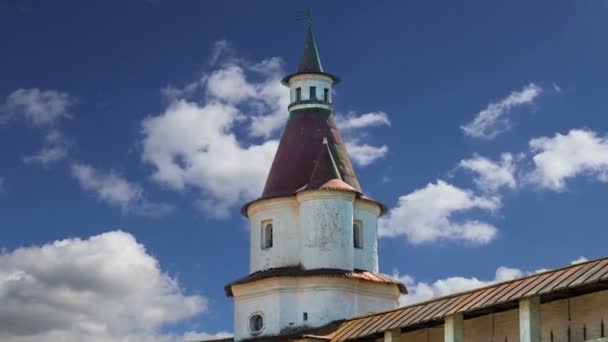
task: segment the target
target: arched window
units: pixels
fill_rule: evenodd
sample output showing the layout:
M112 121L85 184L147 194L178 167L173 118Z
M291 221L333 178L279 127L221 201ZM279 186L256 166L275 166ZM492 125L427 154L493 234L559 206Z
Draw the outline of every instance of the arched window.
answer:
M323 98L324 102L328 103L329 101L329 90L328 88L324 88L324 94Z
M353 238L354 248L358 248L359 249L363 248L363 241L362 222L360 221L355 221L353 224Z
M273 225L271 221L266 221L261 225L263 226L262 231L262 248L264 249L271 248L273 245Z

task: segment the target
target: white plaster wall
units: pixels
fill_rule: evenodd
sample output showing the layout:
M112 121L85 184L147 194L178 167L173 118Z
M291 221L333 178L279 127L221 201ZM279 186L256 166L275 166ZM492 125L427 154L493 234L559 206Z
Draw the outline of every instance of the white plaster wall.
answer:
M264 316L264 322L265 328L260 336L277 335L284 329L306 326L313 327L321 326L335 320L395 308L398 303L399 294L397 286L364 282L353 279L312 277L308 278L272 278L248 284L244 284L233 287L235 307L235 320L234 325L235 339L239 340L251 337L248 326L251 313L261 312ZM308 312L308 321L303 321L303 312Z
M250 272L278 267L295 266L301 264L306 268L322 268L361 269L378 273L377 223L381 208L373 202L357 199L350 192L324 191L308 191L292 197L270 199L257 202L251 205L248 210L250 225ZM262 249L262 223L270 220L273 224L273 248ZM361 221L363 232L363 249L354 248L352 230L353 219Z
M366 270L374 272L378 272L378 252L377 229L377 224L380 213L380 207L376 204L366 201L360 199L356 199L354 205L354 219L362 222L363 236L363 249L354 249L354 268Z
M250 223L250 272L271 268L297 265L300 261L300 252L298 214L298 203L294 197L271 199L252 204L248 211ZM262 239L262 222L272 219L273 227L273 248L261 249Z
M320 190L322 191L305 191L297 194L297 199L300 204L300 216L299 214L301 263L305 269L328 268L334 268L352 270L354 263L354 252L352 231L353 217L353 203L355 195L352 193Z
M301 87L301 101L310 100L309 94L310 94L309 88L314 85L317 89L316 90L317 100L323 100L324 89L327 88L328 90L328 97L329 103L332 103L332 79L326 76L317 74L303 74L295 76L290 79L290 93L291 103L296 102L296 88Z

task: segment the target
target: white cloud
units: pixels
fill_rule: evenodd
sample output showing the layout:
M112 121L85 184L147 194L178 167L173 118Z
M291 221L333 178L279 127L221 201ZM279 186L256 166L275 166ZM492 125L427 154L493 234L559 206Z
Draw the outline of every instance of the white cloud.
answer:
M251 63L234 56L234 52L226 41L219 41L214 48L212 59L212 64L216 64L219 58L227 54L224 61L214 70L201 76L199 80L193 82L180 89L173 86L167 86L160 90L162 95L170 101L191 100L195 98L197 94L206 94L205 103L211 103L218 102L236 109L242 113L248 113L237 118L248 123L247 130L250 136L268 138L284 125L288 117L289 89L280 83L283 73L283 60L278 57L268 58L256 63Z
M454 218L454 215L464 213L475 209L487 211L494 211L500 207L500 199L496 197L477 196L468 190L464 190L449 184L439 179L435 184L429 183L426 187L417 190L407 195L401 196L396 207L391 209L387 215L379 221L379 236L384 237L392 237L405 235L410 242L415 244L440 240L444 239L461 240L483 245L494 239L497 233L497 228L490 224L476 220Z
M589 260L589 259L583 256L581 256L571 262L571 264L576 264L585 262Z
M151 202L145 198L143 190L138 184L131 183L119 175L113 172L107 173L100 172L89 165L78 163L74 163L71 168L73 176L78 180L82 188L95 194L98 199L111 205L119 207L125 213L130 213L138 215L154 217L163 216L173 211L174 207L168 204Z
M526 177L528 181L541 187L557 191L563 190L567 179L580 175L589 175L603 182L608 181L608 138L598 137L594 131L575 129L564 135L558 133L553 137L544 137L533 139L529 142L534 168Z
M64 159L68 157L68 145L60 131L52 128L46 135L44 144L40 151L36 154L31 156L27 156L23 158L24 163L29 164L37 164L45 167Z
M476 175L474 182L478 188L485 192L494 192L502 187L515 188L517 183L514 175L515 169L513 155L509 153L505 153L501 155L501 159L498 163L484 157L476 155L469 159L459 161L459 167L475 173Z
M353 161L360 166L364 167L386 156L389 150L386 145L378 146L373 146L361 141L366 136L366 132L362 132L363 129L380 126L390 126L390 122L386 113L379 111L357 115L355 112L350 112L346 115L336 115L336 124L344 135L346 147L349 155Z
M429 300L435 298L486 286L496 283L510 280L522 277L526 274L518 269L501 266L496 270L494 278L489 280L481 280L475 277L469 277L455 276L437 280L432 283L420 282L416 282L414 277L408 275L400 276L396 274L393 276L405 284L408 290L408 294L400 297L400 305L402 306Z
M203 332L188 332L184 334L182 342L195 341L201 341L210 340L223 339L228 338L233 336L233 334L226 332L219 332L215 334L211 334Z
M354 114L356 113L350 113L345 116L337 115L336 118L336 122L339 129L344 131L369 127L376 126L381 126L383 125L390 126L390 121L387 114L381 111L366 113L359 115Z
M157 116L146 118L142 123L144 137L142 142L143 150L142 159L155 167L153 179L176 190L182 190L187 186L193 186L203 191L199 207L205 209L207 213L220 217L226 216L228 208L245 199L251 199L260 194L278 145L277 140L269 140L257 145L245 146L232 131L241 114L236 107L218 102L212 102L202 105L183 100L179 100L171 103L164 113Z
M385 157L388 152L388 147L384 145L378 147L362 143L358 140L355 139L351 140L347 140L345 143L347 151L352 160L358 165L363 167L368 165L381 158Z
M19 89L10 94L0 108L0 112L4 113L0 118L0 123L16 116L23 115L28 121L34 125L48 125L53 124L61 118L65 118L69 117L68 108L76 102L69 94L63 92L52 90L41 90L36 87L31 89Z
M229 217L233 205L257 197L261 192L278 145L274 135L286 123L288 116L289 90L279 82L284 74L282 59L277 57L268 58L254 64L234 55L234 49L224 40L215 45L211 60L215 69L205 74L198 80L181 89L170 86L163 88L162 93L169 101L167 108L159 115L148 117L142 121L142 160L154 167L152 179L174 190L182 191L190 187L200 190L201 195L193 204L206 214L219 218ZM389 149L385 146L372 146L362 142L358 138L347 140L347 150L356 164L367 165L384 156ZM390 123L385 113L377 112L360 115L348 114L347 125L354 130L371 126Z
M176 336L163 335L160 331L164 325L182 321L207 310L207 299L201 296L185 294L177 281L162 271L156 259L147 253L144 247L136 241L132 235L119 231L113 231L85 239L67 239L40 246L21 248L0 254L0 340L8 342L57 341L180 341Z
M511 121L507 116L512 109L524 105L532 104L541 93L543 89L532 82L519 91L514 91L508 96L498 102L490 103L486 108L479 112L474 120L461 127L465 134L474 138L492 139L501 133L511 128Z

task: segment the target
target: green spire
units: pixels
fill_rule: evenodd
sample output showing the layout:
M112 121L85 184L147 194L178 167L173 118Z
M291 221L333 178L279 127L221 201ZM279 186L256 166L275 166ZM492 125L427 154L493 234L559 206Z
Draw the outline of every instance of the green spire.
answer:
M314 72L323 72L323 70L314 38L312 30L312 26L309 24L306 37L305 44L304 52L303 52L297 72L299 73Z

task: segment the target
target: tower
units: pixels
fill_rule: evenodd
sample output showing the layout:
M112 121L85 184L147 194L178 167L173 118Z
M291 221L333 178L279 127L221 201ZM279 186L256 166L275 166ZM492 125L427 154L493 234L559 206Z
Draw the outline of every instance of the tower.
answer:
M333 112L332 87L339 82L337 77L323 70L310 23L303 53L296 73L286 76L281 82L290 88L289 118L282 136L261 197L243 206L242 212L250 221L250 274L227 285L226 294L234 299L235 309L234 333L236 341L258 337L280 335L321 326L340 319L396 307L400 294L406 291L401 283L378 273L377 220L386 209L383 205L364 195L335 122Z

